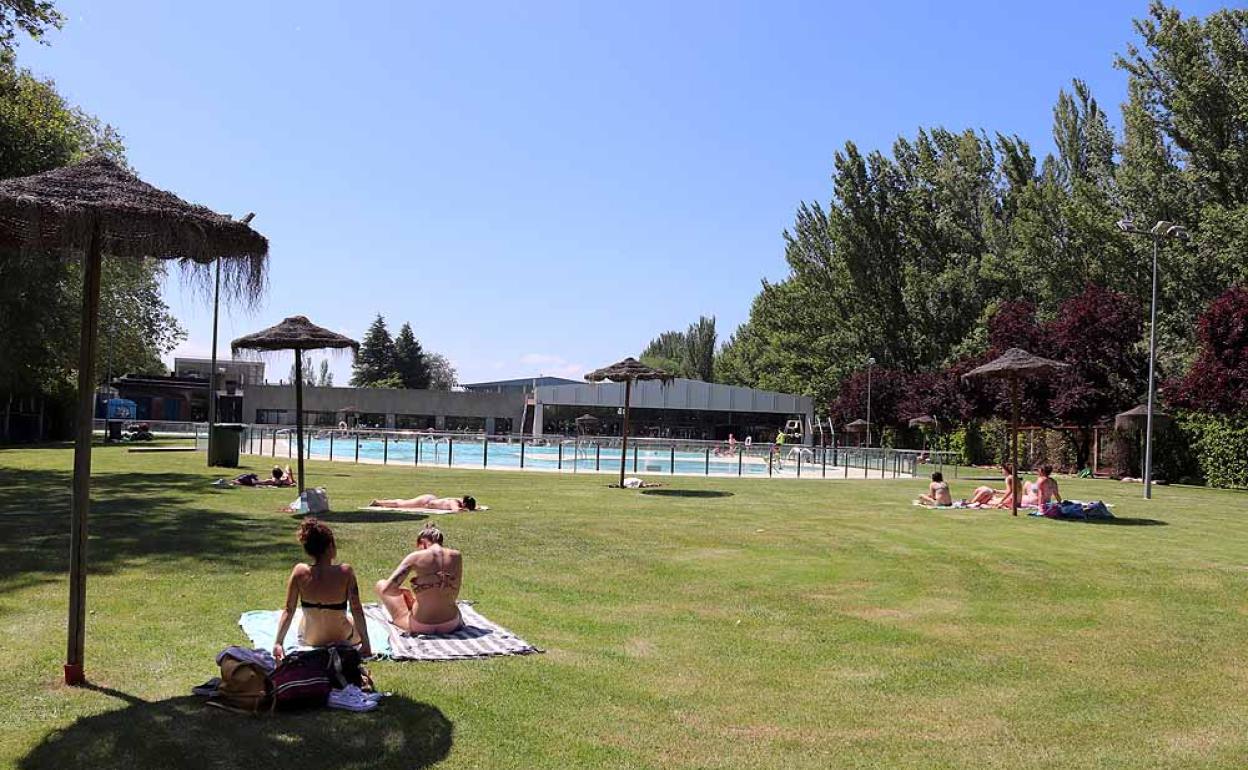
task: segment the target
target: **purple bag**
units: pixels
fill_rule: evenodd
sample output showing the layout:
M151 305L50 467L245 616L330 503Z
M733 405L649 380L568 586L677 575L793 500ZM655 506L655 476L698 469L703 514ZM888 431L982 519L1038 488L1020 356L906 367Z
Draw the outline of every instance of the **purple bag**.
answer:
M321 707L326 705L331 690L330 671L325 650L312 650L305 652L298 652L285 656L270 677L273 707L278 710L290 710Z

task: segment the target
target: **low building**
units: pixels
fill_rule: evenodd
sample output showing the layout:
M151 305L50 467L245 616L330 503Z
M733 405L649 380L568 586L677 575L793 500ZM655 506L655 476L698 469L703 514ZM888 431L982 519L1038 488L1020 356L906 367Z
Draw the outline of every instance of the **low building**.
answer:
M304 386L304 424L313 427L358 426L404 430L460 431L496 435L516 433L575 435L577 418L590 414L596 434L619 435L622 430L623 384L610 383L593 384L553 378L530 378L470 385L464 391L450 391ZM808 442L815 411L810 397L677 378L672 383L638 382L632 388L630 435L649 437L725 441L731 433L739 440L771 441L779 430L799 431ZM294 389L288 385L248 385L242 396L241 421L271 425L294 425ZM558 380L540 385L542 379Z
M731 435L740 440L772 441L779 430L793 427L810 443L814 418L812 397L678 378L667 384L656 381L641 381L633 383L630 400L630 435L649 437L724 441ZM597 419L596 430L603 435L620 435L623 425L624 383L572 383L536 387L532 400L532 433L575 434L577 418L588 415Z
M490 434L508 434L518 430L524 413L524 396L508 392L471 392L376 388L318 387L305 385L303 392L304 424L310 426L332 427L341 424L391 429L484 432ZM293 425L295 413L295 389L289 385L248 386L243 397L243 413L246 421L258 424Z

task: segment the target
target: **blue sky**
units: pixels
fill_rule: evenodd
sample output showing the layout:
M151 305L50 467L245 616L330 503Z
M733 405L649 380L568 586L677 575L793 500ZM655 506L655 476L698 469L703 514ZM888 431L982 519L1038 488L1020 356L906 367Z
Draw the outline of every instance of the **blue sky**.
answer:
M1051 110L1059 89L1081 76L1107 108L1125 97L1125 78L1111 64L1132 38L1131 18L1145 14L1146 2L730 2L532 3L164 2L61 0L69 23L44 46L23 45L21 63L57 81L63 94L123 132L132 164L147 180L222 212L258 214L254 223L271 241L271 291L257 312L224 312L220 351L228 356L228 340L298 313L357 338L379 311L394 330L409 320L426 348L449 355L464 381L544 374L574 376L638 351L659 331L684 327L700 314L717 315L722 340L744 319L761 280L785 276L781 236L800 200L828 200L832 155L848 139L865 148L883 147L925 125L1020 133L1041 153L1049 151ZM190 334L178 353L206 355L210 347L211 308L174 278L165 295ZM1185 13L1206 14L1219 3L1179 2ZM273 360L269 378L285 377L290 362ZM349 362L333 364L344 385Z

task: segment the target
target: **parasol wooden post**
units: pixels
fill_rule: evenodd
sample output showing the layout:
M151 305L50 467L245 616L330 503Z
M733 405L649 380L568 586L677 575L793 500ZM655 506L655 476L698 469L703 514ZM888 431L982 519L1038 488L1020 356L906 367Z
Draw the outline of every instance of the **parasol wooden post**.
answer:
M1011 498L1012 503L1011 508L1013 516L1017 516L1018 510L1019 486L1018 449L1019 401L1019 380L1016 374L1011 380L1012 422L1011 426L1010 445L1012 460L1011 472L1013 491Z
M212 468L215 464L213 429L216 421L217 382L217 357L220 285L221 277L221 259L217 258L215 266L215 277L213 311L212 344L210 364L207 417L208 425L207 454L207 465Z
M623 488L624 482L628 440L631 393L631 379L625 379L624 408L624 415L622 431L622 441L620 471L619 482L620 488Z
M67 685L76 686L85 684L86 553L90 496L91 448L93 433L94 397L93 367L96 355L98 338L98 317L102 256L100 226L97 220L92 233L83 267L83 299L80 338L78 384L79 398L74 459L73 493L71 519L69 609L67 628L67 655L64 667L64 680Z
M303 432L303 383L302 360L302 350L295 348L296 400L296 425L298 450L297 455L297 485L300 496L304 490L304 455Z

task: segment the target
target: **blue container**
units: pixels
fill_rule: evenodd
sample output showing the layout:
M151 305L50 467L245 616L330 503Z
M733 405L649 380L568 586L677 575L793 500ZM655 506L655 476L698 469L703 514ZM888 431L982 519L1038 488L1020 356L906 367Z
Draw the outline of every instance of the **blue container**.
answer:
M115 398L105 401L105 418L109 420L132 420L136 418L136 405L134 401L118 398Z

